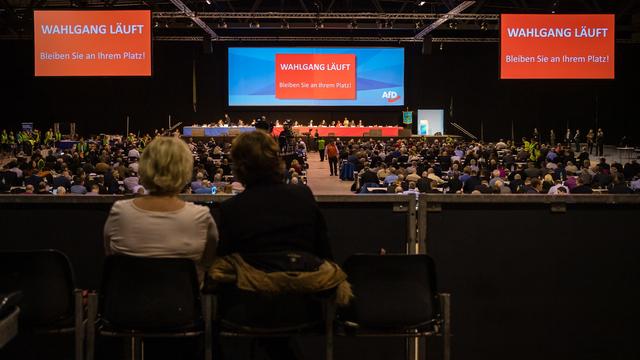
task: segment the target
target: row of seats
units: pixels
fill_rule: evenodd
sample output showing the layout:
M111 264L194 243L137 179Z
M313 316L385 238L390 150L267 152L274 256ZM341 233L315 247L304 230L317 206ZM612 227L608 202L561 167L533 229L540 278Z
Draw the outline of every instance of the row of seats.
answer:
M444 343L443 353L445 360L449 360L449 295L437 293L434 262L426 255L353 255L343 264L356 296L348 308L336 308L333 290L319 294L270 296L244 291L228 285L200 289L194 262L187 259L169 259L110 256L104 262L101 289L88 294L85 307L82 291L76 288L71 264L64 254L55 250L0 252L0 292L21 291L23 295L20 305L20 331L27 333L75 333L75 359L93 360L97 336L126 337L131 341L130 354L134 359L142 359L143 339L163 337L201 337L204 343L204 359L211 359L214 351L214 338L227 336L240 337L287 337L297 335L323 335L325 340L325 359L333 359L333 336L399 336L412 338L441 335Z

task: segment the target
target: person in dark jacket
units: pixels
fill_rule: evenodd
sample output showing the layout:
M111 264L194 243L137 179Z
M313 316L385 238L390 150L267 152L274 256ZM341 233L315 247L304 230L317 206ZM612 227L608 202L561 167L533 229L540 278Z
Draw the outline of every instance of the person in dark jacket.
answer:
M240 134L235 140L231 152L232 164L234 176L246 188L243 192L222 203L220 209L220 238L216 254L223 258L231 258L239 256L253 268L263 272L284 271L295 265L289 262L282 263L275 260L283 258L294 259L303 267L319 259L333 259L329 242L325 220L309 187L284 184L284 167L277 142L266 133L259 131ZM296 359L295 352L288 339L262 339L259 344L271 359L283 360ZM240 301L236 301L238 294L233 292L220 305L244 303L248 300L246 295L241 295ZM312 266L304 269L306 274L319 271ZM252 323L254 319L247 313L245 321ZM266 308L259 311L273 311ZM248 217L247 213L256 215Z
M309 188L284 184L283 179L284 168L279 153L278 144L264 132L257 131L240 135L235 141L231 152L233 171L236 179L244 185L245 191L221 204L220 240L217 253L220 256L236 253L263 253L294 250L307 252L325 259L332 259L324 218ZM259 215L248 220L245 214L249 212Z

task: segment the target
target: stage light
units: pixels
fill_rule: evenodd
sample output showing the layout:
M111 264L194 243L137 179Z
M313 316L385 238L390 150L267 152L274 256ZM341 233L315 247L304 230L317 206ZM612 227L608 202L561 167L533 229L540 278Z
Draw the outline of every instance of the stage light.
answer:
M488 28L488 26L486 22L482 22L480 25L480 29L484 31L486 31Z
M227 23L222 19L221 19L218 24L218 28L227 28Z
M211 5L211 0L205 0L208 5Z
M154 26L155 28L159 27L159 25L158 21L155 21Z
M426 4L426 1L419 1L418 4L418 6L422 6Z
M443 43L441 42L439 48L441 52L443 49Z
M289 29L290 27L290 26L286 19L284 19L283 18L282 23L280 27L284 29Z
M456 21L450 21L448 27L449 25L449 28L453 30L457 29L458 26Z
M352 29L357 29L358 27L357 21L356 20L352 20L349 25L349 28Z

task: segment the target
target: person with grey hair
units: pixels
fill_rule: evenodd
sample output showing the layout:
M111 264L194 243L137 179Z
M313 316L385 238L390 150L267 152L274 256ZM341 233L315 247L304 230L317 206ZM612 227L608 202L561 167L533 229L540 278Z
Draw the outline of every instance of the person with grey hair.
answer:
M121 200L114 203L104 228L105 249L107 254L121 254L144 257L167 258L177 257L193 259L196 263L201 280L205 270L213 260L218 239L218 231L208 207L186 202L177 196L188 183L192 175L193 157L185 142L175 137L158 137L148 144L140 158L139 167L140 182L150 194L131 199Z

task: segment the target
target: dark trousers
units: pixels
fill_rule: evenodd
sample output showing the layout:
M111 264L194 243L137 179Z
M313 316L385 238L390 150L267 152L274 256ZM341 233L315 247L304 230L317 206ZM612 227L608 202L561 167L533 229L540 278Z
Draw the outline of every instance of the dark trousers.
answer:
M323 162L324 160L325 155L325 151L323 150L319 150L320 157L320 161Z
M603 142L598 142L597 145L596 156L603 156L603 149L604 145Z
M329 157L328 159L330 167L330 174L333 175L338 175L338 168L337 166L338 162L338 158L336 157Z
M588 151L590 155L592 154L594 146L594 143L592 141L587 143L588 145Z

